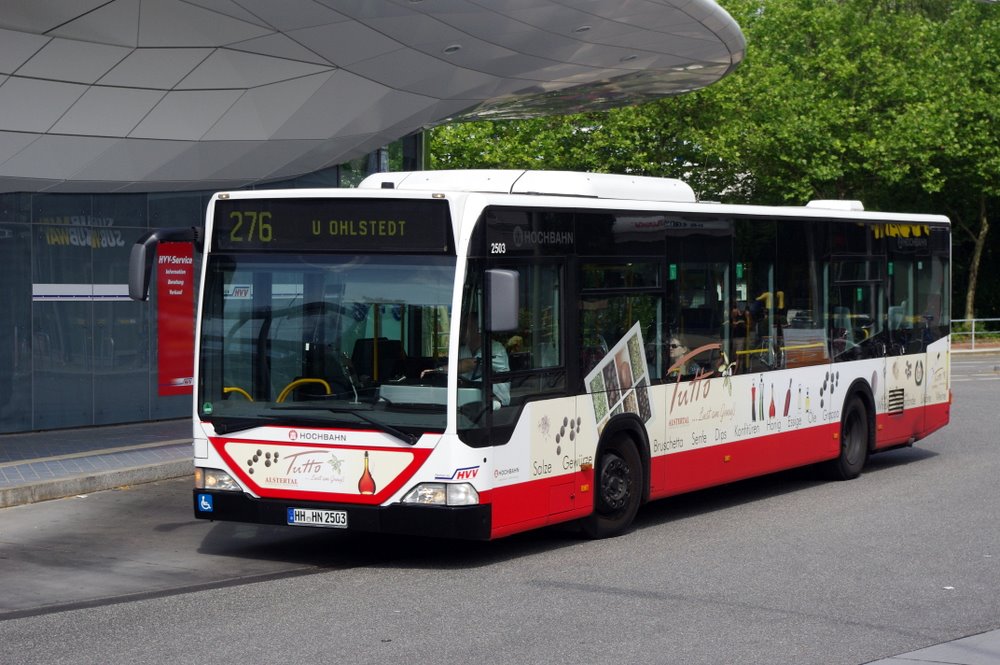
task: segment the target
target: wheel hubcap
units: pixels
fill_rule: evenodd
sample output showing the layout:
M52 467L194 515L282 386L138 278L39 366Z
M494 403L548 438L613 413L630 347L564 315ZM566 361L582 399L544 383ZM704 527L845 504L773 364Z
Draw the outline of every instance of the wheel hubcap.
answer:
M630 471L627 463L620 456L609 454L603 467L601 478L601 500L609 511L617 511L626 506L631 492Z

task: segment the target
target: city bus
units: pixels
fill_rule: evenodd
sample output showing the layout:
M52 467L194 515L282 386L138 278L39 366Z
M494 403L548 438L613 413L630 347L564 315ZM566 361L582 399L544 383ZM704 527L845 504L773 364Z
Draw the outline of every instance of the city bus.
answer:
M590 538L626 532L642 504L652 500L810 464L833 479L854 479L874 453L912 444L948 423L950 406L950 223L945 216L864 211L860 201L814 201L797 208L699 202L689 186L678 180L603 174L511 170L375 173L354 189L231 191L211 197L204 228L160 230L138 240L131 253L130 294L145 300L158 242L193 241L202 253L194 370L194 516L201 519L488 540L548 525L573 522Z

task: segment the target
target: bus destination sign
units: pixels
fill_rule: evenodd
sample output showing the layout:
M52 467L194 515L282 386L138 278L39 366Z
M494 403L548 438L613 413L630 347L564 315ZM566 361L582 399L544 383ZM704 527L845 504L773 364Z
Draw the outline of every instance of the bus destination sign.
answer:
M217 200L215 206L212 245L215 251L312 251L366 253L372 252L445 253L452 250L449 210L447 202L442 200L403 200L339 198L277 199L247 199Z

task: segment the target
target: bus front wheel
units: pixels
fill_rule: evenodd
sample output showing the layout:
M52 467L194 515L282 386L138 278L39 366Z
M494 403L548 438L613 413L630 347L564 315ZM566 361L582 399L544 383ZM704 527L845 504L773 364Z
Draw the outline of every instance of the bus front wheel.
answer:
M595 467L594 490L594 512L582 521L583 530L590 538L602 538L617 535L625 531L634 519L641 501L642 491L642 464L635 443L626 436L618 436L602 447Z

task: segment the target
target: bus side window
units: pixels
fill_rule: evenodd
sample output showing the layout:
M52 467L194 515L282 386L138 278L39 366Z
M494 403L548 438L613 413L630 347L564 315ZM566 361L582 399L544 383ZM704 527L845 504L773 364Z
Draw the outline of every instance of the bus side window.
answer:
M705 257L711 258L711 239L694 236L685 238L685 250L699 260L682 260L678 266L676 283L670 281L669 320L668 352L664 360L668 380L685 380L709 375L723 365L723 354L730 313L727 280L728 263L721 261L705 261Z
M504 269L517 270L519 274L520 301L519 325L516 330L494 335L494 339L505 347L508 359L509 371L494 378L495 382L502 380L505 385L509 385L511 406L518 406L532 396L562 391L565 387L565 376L561 349L562 329L562 270L558 264L532 263L526 264L503 265Z
M777 255L781 257L776 266L776 284L783 295L777 314L781 340L780 357L785 368L801 367L829 362L829 343L825 315L827 289L823 281L828 229L828 222L809 221L800 224L784 225L777 239Z
M730 360L735 363L735 371L739 373L756 373L770 370L773 354L771 326L775 322L770 310L775 298L768 296L775 291L775 265L777 261L776 224L771 219L741 220L734 221L734 236L733 253L734 260L733 283L735 312L731 311L730 321L734 315L741 319L731 338L732 350Z
M886 353L886 329L889 323L887 313L886 274L882 273L886 254L886 241L871 225L841 224L832 228L829 258L829 306L830 354L835 362L880 357Z

